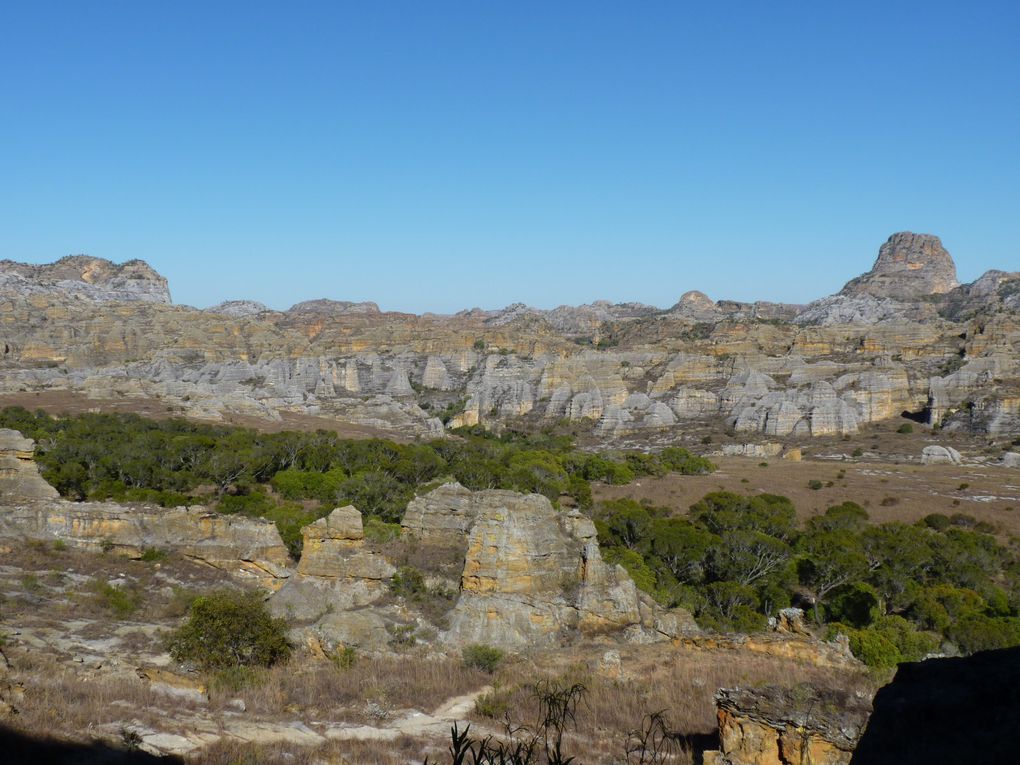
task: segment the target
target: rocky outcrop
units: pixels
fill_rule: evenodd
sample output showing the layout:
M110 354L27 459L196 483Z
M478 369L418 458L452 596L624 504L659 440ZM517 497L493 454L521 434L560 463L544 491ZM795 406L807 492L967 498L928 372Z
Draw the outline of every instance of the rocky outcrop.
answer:
M22 436L20 432L9 429L0 429L0 505L23 501L54 500L59 498L59 493L40 476L34 460L35 441Z
M139 558L147 549L171 551L200 562L255 580L272 590L280 586L290 574L291 560L275 526L271 522L239 516L223 515L199 507L183 508L128 507L109 503L77 503L57 500L33 502L0 509L0 537L48 542L59 540L71 547L97 552L104 550Z
M512 648L556 644L575 629L589 635L611 633L642 641L664 639L696 628L687 612L664 612L639 590L621 567L608 565L602 560L593 523L578 511L557 512L546 497L498 490L469 492L458 485L446 485L412 502L404 522L404 530L427 541L466 532L467 543L460 595L450 617L446 639L453 644L484 643Z
M969 763L1007 763L1017 761L1016 733L1020 728L1020 647L979 652L967 657L941 658L899 665L892 682L880 689L873 700L873 711L851 760L852 765L922 765Z
M103 502L76 503L60 499L58 493L41 478L33 458L34 443L15 430L0 430L0 538L49 542L58 540L71 547L92 551L109 551L138 558L148 549L172 551L189 558L255 580L269 589L278 589L290 574L291 558L274 524L268 521L212 512L202 507L159 508L146 506L129 507Z
M721 689L715 696L718 713L720 750L704 754L705 765L848 765L870 710L869 700L850 693L823 691L807 686L798 686L792 689L770 686L759 689Z
M306 621L364 606L377 601L386 591L386 583L397 570L382 556L365 548L361 514L352 505L333 510L328 516L302 528L303 541L302 556L295 573L270 602L274 611L300 621ZM328 623L319 627L329 635L331 631Z
M866 294L881 298L913 299L927 296L947 293L958 286L955 264L937 236L901 231L892 235L881 247L876 261L871 271L848 282L840 294L849 295Z
M97 302L120 301L138 301L169 304L171 299L167 281L146 263L140 260L132 260L122 264L116 264L101 258L78 255L63 258L51 264L33 265L6 260L0 261L0 293L9 292L21 295L36 295L49 294L83 299Z
M222 302L205 310L211 313L215 313L237 318L256 316L270 310L267 306L257 301L245 300L234 300Z

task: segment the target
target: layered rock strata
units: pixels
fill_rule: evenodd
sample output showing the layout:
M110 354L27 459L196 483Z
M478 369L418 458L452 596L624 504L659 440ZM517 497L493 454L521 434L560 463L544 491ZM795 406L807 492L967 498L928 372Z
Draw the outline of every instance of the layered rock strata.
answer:
M466 532L467 544L460 595L451 615L447 639L454 644L483 643L513 648L529 645L555 644L575 629L587 634L616 633L638 641L661 640L696 628L688 613L680 611L665 612L637 588L622 567L609 565L602 560L593 523L578 511L557 512L546 497L494 490L469 493L457 484L449 484L412 503L404 530L425 539Z
M713 301L702 293L687 292L672 309L605 303L546 311L515 305L501 311L470 311L452 316L383 313L376 304L315 299L278 312L248 301L232 301L205 311L170 305L163 278L138 261L120 266L93 258L69 258L47 266L0 263L0 392L72 391L99 400L156 399L182 414L213 419L231 415L275 420L288 413L316 416L404 436L434 438L459 425L498 427L515 418L584 423L597 438L608 441L655 433L671 436L700 425L777 438L851 435L868 424L896 418L904 412L953 429L994 434L1020 433L1020 274L991 271L972 284L957 286L952 259L935 237L902 232L883 244L872 272L849 282L841 293L803 307Z
M721 689L715 696L718 713L720 750L704 753L704 765L801 765L806 762L815 765L848 765L870 711L869 700L851 693L825 692L806 686L800 686L791 690L772 686L759 689Z
M16 431L4 430L0 432L0 538L46 542L59 541L71 547L92 551L110 551L138 558L148 549L171 551L192 559L254 580L270 590L280 587L290 574L292 562L275 526L269 521L220 514L198 507L168 509L144 506L129 507L103 502L75 503L60 499L56 491L43 480L32 457L34 443Z

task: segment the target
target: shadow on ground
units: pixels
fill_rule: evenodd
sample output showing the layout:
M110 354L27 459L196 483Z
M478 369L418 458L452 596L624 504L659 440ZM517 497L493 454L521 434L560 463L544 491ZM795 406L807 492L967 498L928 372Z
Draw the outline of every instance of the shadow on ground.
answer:
M879 690L874 700L874 710L851 761L851 765L960 765L964 763L1020 763L1017 738L1020 727L1020 647L978 653L968 657L939 659L901 665L891 683Z
M181 765L183 761L175 757L158 757L136 750L124 750L99 742L89 744L68 742L50 738L37 738L0 726L0 761L6 765Z

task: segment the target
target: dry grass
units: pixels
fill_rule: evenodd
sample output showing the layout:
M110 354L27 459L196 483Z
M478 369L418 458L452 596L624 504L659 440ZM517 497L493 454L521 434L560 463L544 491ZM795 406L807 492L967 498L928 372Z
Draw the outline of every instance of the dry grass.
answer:
M190 760L201 765L407 765L421 762L432 747L425 746L420 738L401 737L391 741L354 741L332 742L320 747L297 748L285 745L256 745L234 740L223 740L204 749Z
M465 667L459 659L402 657L358 657L350 667L342 668L327 660L311 661L301 656L286 664L258 674L256 684L235 690L213 684L211 699L212 705L224 707L231 699L242 698L248 711L265 717L298 716L306 720L339 721L377 725L409 708L429 713L449 698L478 690L490 680L489 676L479 670Z
M966 513L999 529L1003 535L1020 534L1020 469L1000 467L933 465L854 460L845 461L807 460L799 462L771 459L764 468L758 458L715 458L719 471L705 476L670 475L660 478L644 477L626 486L593 485L596 501L626 497L672 508L681 514L707 493L722 490L748 495L767 493L785 495L793 501L802 519L823 513L827 507L849 500L864 506L875 523L894 520L914 522L931 513ZM809 481L821 481L824 487L817 491L809 488ZM919 455L924 443L918 443L915 455ZM965 490L960 489L961 484L969 484Z
M713 746L717 727L714 694L722 687L776 685L790 687L805 683L820 688L856 689L871 695L877 682L863 671L823 669L803 663L741 651L703 651L678 649L668 645L626 647L621 652L623 676L615 680L592 671L593 660L571 652L551 653L526 665L511 666L499 674L503 689L496 692L514 722L530 724L539 718L539 709L534 690L537 683L582 684L588 689L577 714L577 728L572 732L570 752L582 754L585 763L612 763L620 761L629 733L641 726L646 714L663 711L674 731L686 737L693 751ZM476 712L473 718L481 724L494 724Z

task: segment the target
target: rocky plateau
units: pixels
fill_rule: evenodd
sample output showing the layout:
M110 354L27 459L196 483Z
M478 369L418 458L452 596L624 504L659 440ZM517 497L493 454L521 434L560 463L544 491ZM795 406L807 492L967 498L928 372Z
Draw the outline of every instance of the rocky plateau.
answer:
M851 434L870 424L910 415L916 422L949 430L996 435L1020 433L1020 272L990 271L971 284L958 285L953 260L936 236L898 232L882 246L872 271L849 281L840 293L804 306L716 301L691 290L669 309L603 302L544 311L517 304L498 311L469 310L452 316L384 312L375 304L313 299L279 312L250 301L232 301L204 310L171 304L166 281L140 260L118 266L97 258L69 257L47 266L0 262L0 394L65 391L100 400L155 400L177 413L213 420L234 414L270 421L292 412L406 437L440 437L451 427L480 424L494 429L522 419L540 423L570 421L600 442L651 434L669 442L700 428L795 440Z

